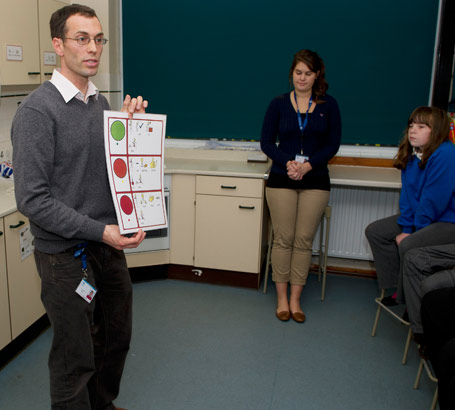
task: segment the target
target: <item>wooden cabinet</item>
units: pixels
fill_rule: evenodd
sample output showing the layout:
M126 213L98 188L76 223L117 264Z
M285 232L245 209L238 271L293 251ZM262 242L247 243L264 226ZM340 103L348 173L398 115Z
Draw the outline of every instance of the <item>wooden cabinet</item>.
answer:
M45 65L44 52L53 52L49 24L50 16L54 11L68 3L67 1L51 0L15 0L14 4L6 0L0 0L0 85L30 85L39 84L50 78L50 74L56 66L50 65ZM12 54L16 60L7 58L7 46ZM22 57L17 56L20 51ZM57 57L57 66L60 61Z
M5 0L0 0L0 6L1 10L0 17L0 84L5 85L28 84L40 84L41 80L40 75L40 63L38 29L38 4L36 0L16 0L13 2ZM7 48L12 46L16 48L10 49L10 58L16 58L19 60L7 60Z
M68 1L52 0L38 0L38 10L39 32L40 67L41 79L41 83L42 83L51 78L54 68L60 67L60 57L55 54L52 42L49 23L51 15L57 10L69 3ZM46 55L49 56L55 57L56 66L50 62Z
M195 175L172 174L170 209L170 263L181 265L193 265L194 261L194 243L195 221L195 193L196 179Z
M12 339L11 335L10 312L9 308L8 285L6 266L5 241L5 237L4 222L3 218L0 218L0 349L7 345Z
M259 273L261 269L263 224L264 215L263 204L264 181L259 179L201 176L196 176L196 200L194 265L198 267L253 273Z
M36 267L33 254L28 256L23 259L21 249L21 236L29 225L28 219L19 212L15 212L4 217L4 223L6 259L6 264L8 283L8 288L9 304L11 327L11 336L13 340L37 320L46 313L40 299L41 283Z
M257 274L260 272L264 254L265 217L264 206L264 179L175 174L172 177L171 203L170 260L171 264L218 270Z

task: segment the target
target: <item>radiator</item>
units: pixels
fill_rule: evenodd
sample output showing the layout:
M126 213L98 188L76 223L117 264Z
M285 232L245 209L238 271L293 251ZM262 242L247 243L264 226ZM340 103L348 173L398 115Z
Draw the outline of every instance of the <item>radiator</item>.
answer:
M373 260L372 254L364 233L366 226L371 222L398 213L399 190L393 189L386 189L359 187L332 186L331 194L329 203L331 206L331 216L328 257L333 257L363 260ZM319 242L320 228L314 240L314 248L316 252L319 248Z

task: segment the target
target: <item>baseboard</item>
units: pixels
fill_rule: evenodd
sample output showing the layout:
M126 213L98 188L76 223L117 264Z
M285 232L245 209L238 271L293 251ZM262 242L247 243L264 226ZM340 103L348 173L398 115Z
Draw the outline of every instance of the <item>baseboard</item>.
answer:
M14 339L0 351L0 369L6 365L10 361L20 353L42 333L50 327L50 323L47 314L45 314L22 333Z
M170 264L168 267L168 278L171 279L185 280L189 281L205 283L217 284L256 289L260 288L259 287L261 276L258 274L223 270L203 268L192 266L184 265Z

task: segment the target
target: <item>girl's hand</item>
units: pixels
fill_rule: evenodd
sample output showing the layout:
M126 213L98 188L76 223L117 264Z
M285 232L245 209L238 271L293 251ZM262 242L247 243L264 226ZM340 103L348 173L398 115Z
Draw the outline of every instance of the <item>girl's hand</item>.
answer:
M412 235L408 233L403 233L404 232L400 233L400 234L396 236L395 240L396 240L397 245L401 245L400 244L404 238L407 238L405 237Z

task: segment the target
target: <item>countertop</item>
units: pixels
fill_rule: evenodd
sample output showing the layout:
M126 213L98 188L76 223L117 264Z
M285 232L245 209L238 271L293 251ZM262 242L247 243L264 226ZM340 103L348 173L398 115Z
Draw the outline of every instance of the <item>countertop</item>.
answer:
M191 174L196 175L228 176L232 177L253 178L267 179L268 175L268 171L270 167L270 163L261 163L242 161L225 160L205 159L170 158L169 158L165 158L165 173Z
M16 211L16 205L14 193L14 187L13 180L8 179L0 177L0 217L2 217Z
M358 186L380 188L384 188L401 189L401 171L395 168L370 167L360 166L334 165L329 165L329 170L331 182L331 185Z
M270 163L255 163L243 161L204 159L170 158L166 158L165 163L165 173L173 174L171 173L221 176L265 179L268 175ZM357 166L329 165L331 181L332 185L355 186L363 187L382 188L401 189L400 171L394 168L365 167ZM0 218L17 210L15 201L13 181L5 178L0 178Z

